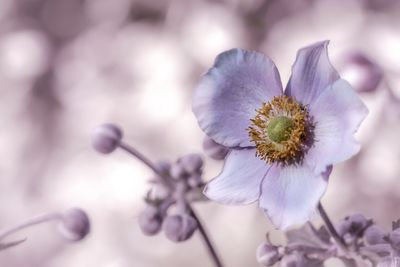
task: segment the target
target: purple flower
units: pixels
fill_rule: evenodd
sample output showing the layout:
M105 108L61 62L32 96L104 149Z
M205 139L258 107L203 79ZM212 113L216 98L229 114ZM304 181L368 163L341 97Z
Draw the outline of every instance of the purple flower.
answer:
M260 206L277 227L286 228L292 225L307 222L315 212L317 204L325 191L332 165L348 159L359 151L360 145L354 140L353 135L367 114L368 110L348 83L341 79L329 61L327 53L328 40L311 45L299 50L288 85L284 92L278 72L272 60L257 52L234 49L224 52L217 57L213 67L202 77L193 99L193 110L200 126L207 135L218 143L231 149L225 161L223 171L205 187L204 192L208 198L226 204L247 204L258 201Z

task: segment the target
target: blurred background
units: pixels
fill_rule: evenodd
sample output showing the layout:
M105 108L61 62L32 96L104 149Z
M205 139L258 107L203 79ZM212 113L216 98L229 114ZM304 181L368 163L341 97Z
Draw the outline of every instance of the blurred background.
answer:
M351 82L370 109L370 114L357 136L364 146L359 155L335 168L323 203L335 222L353 212L361 212L389 230L392 221L400 217L400 140L400 2L393 0L266 0L191 0L0 0L0 228L10 226L37 214L49 211L61 211L70 207L83 207L92 220L92 232L83 242L67 245L58 234L53 224L42 225L15 235L12 239L27 237L25 244L0 252L0 267L105 267L212 266L198 234L185 243L173 244L162 235L147 237L142 234L137 223L137 216L144 206L143 198L149 187L146 181L153 173L143 165L120 150L108 156L99 155L90 147L90 134L93 127L104 122L113 122L123 127L126 141L153 159L174 161L180 155L191 152L202 152L202 135L191 112L191 95L197 81L202 73L211 66L216 55L225 50L236 47L262 51L275 61L285 84L298 49L317 41L330 39L329 52L333 63L343 76ZM195 207L204 222L224 262L230 267L256 266L255 250L267 231L272 231L272 239L284 243L283 234L275 230L256 206L229 207L210 203L199 203ZM205 178L210 179L220 171L222 163L206 159ZM332 262L329 266L342 266Z

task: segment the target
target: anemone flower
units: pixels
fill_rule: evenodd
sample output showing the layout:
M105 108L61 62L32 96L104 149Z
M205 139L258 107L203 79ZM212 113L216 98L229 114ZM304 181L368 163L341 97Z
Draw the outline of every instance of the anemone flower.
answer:
M284 229L292 225L305 223L315 214L317 206L326 189L332 165L347 160L360 150L360 145L352 137L367 114L368 110L348 83L341 78L328 59L327 49L328 41L323 41L299 50L292 71L292 75L284 91L282 87L279 74L273 62L266 56L258 52L235 49L230 50L218 55L213 66L201 79L193 97L193 111L202 130L217 143L230 148L230 152L226 158L222 172L207 184L204 193L209 199L225 204L248 204L258 201L260 206L276 227Z

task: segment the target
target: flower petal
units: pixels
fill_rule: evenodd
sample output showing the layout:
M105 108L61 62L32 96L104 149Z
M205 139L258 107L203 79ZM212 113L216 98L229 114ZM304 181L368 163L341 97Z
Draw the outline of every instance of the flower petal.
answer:
M235 149L230 152L227 157L222 172L207 184L204 190L204 194L209 198L215 201L225 204L249 204L259 199L261 182L270 167L265 161L261 160L255 156L255 149Z
M261 107L262 103L268 101L277 95L282 95L282 89L279 74L273 62L262 54L255 52L238 49L232 49L221 54L217 57L213 67L203 76L195 92L193 99L193 111L197 119L201 129L210 137L218 143L228 147L249 147L253 146L249 139L247 129L251 120L255 115L255 110Z
M314 144L306 154L305 159L309 165L315 167L314 171L318 173L324 170L328 165L335 164L350 158L360 150L360 146L355 140L353 136L368 113L368 110L356 93L346 81L340 79L334 83L331 87L324 91L314 103L310 107L310 113L315 122L314 135Z
M285 91L285 94L293 97L304 105L308 105L320 95L325 89L339 78L339 76L337 72L331 64L328 57L327 48L329 41L323 41L307 47L303 48L298 51L296 60L292 68L292 75Z
M290 226L298 224L302 224L309 220L316 212L316 208L319 201L326 189L327 185L327 177L322 175L316 175L308 165L297 166L295 165L283 166L273 165L269 170L262 183L261 191L261 195L259 200L259 204L276 227L281 229L285 229Z

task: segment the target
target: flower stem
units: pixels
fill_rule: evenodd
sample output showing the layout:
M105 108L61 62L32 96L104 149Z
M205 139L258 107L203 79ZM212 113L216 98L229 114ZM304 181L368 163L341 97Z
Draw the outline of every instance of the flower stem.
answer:
M209 237L206 231L199 218L194 211L190 203L187 201L187 208L191 215L197 222L198 228L210 255L214 263L215 267L223 267L223 266ZM141 161L151 169L158 175L162 178L165 183L171 188L173 188L172 184L173 179L167 175L163 173L146 157L136 149L122 142L118 146Z
M320 201L318 205L318 210L320 214L320 215L324 222L329 232L338 245L339 247L345 251L347 250L347 247L345 243L336 230L330 219L322 205Z
M46 222L61 219L62 215L58 213L49 213L47 214L39 215L15 226L10 227L0 231L0 241L7 237L8 236L23 229L27 228L34 225L40 224Z

